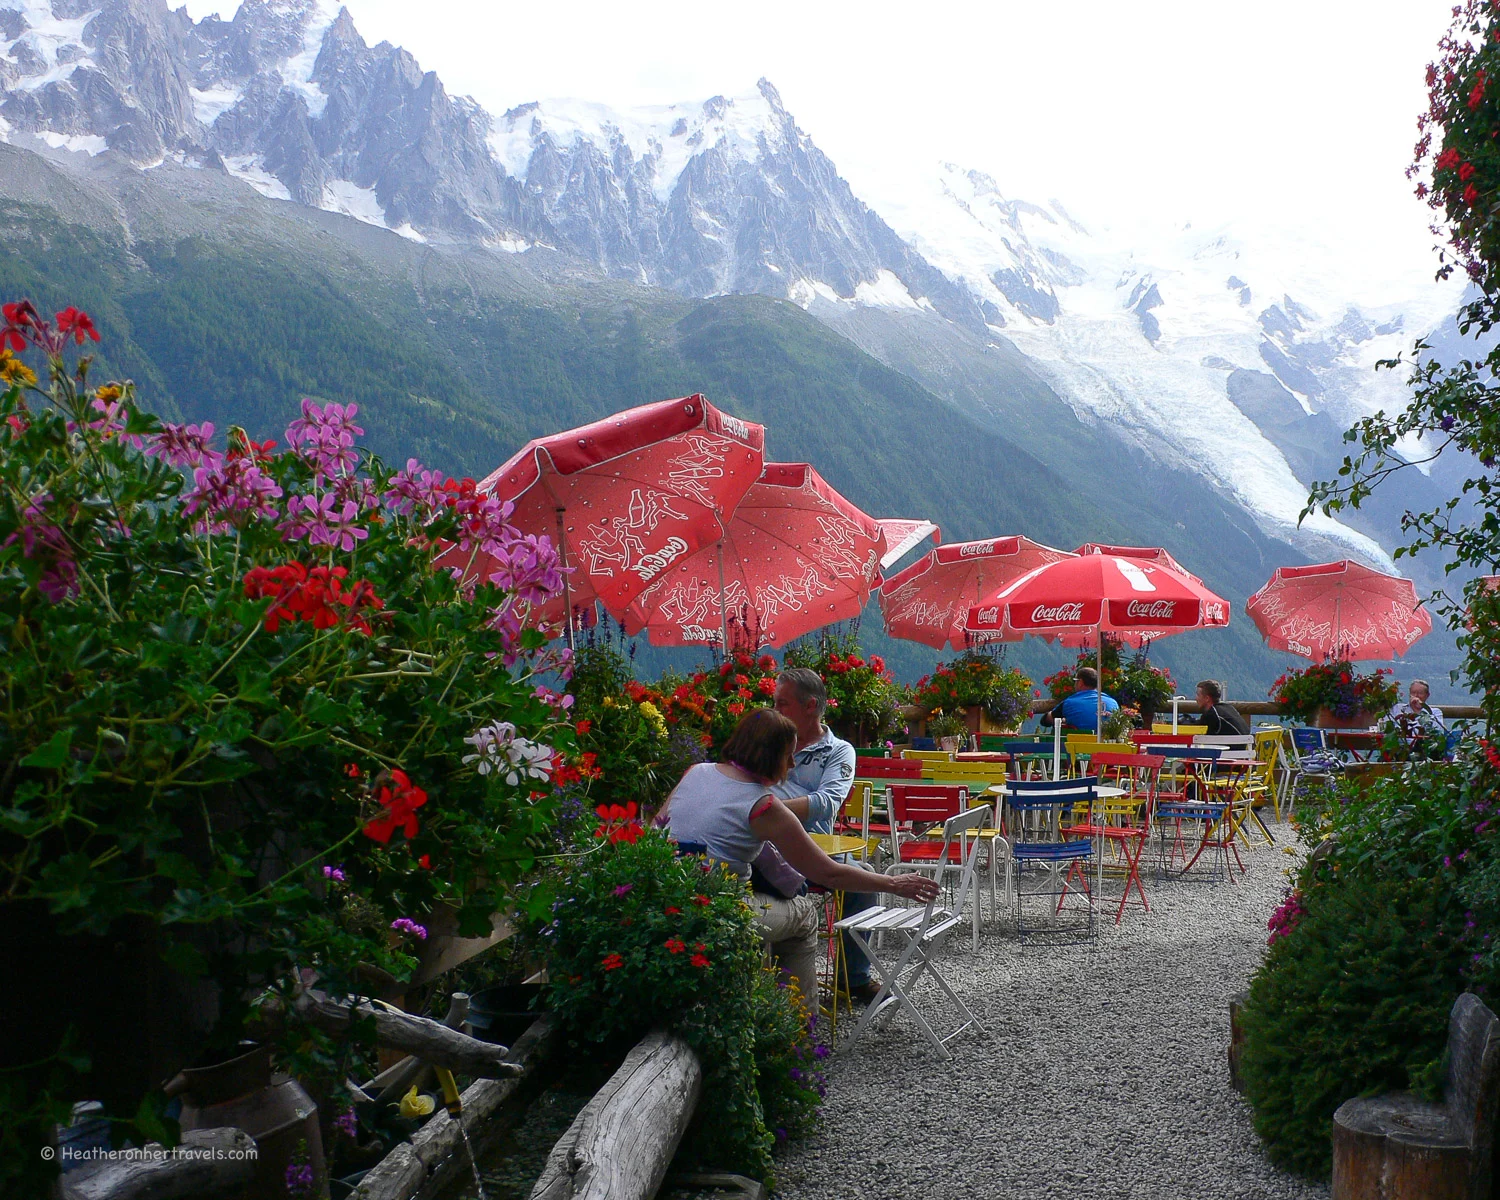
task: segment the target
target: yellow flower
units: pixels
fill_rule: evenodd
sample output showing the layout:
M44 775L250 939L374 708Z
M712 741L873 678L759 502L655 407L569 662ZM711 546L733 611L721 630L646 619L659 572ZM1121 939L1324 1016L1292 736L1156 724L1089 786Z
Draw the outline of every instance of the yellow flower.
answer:
M96 392L96 396L101 402L110 403L119 399L122 393L120 386L114 384L110 384L98 388Z
M19 384L23 386L34 386L37 381L36 374L8 349L0 349L0 379L11 384Z
M667 736L668 732L665 720L660 711L651 701L643 701L638 705L638 710L645 719L650 722L658 734L663 737Z

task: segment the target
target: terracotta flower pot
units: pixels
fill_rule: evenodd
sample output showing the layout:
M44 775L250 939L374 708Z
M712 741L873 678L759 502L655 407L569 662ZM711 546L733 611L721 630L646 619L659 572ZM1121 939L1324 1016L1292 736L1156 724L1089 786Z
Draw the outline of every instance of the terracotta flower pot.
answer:
M1314 717L1313 725L1318 728L1329 729L1367 729L1373 727L1376 722L1374 715L1364 710L1359 710L1346 717L1339 717L1328 706L1321 706Z

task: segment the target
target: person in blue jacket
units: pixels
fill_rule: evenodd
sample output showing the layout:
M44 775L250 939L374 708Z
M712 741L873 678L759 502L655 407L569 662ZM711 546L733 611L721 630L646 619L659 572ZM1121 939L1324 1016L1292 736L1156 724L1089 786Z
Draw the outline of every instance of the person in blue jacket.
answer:
M1041 724L1051 725L1055 720L1061 719L1067 728L1097 733L1098 708L1099 704L1098 677L1095 668L1086 666L1078 669L1076 676L1076 690L1040 717ZM1103 710L1106 714L1118 710L1119 704L1106 693L1102 698Z

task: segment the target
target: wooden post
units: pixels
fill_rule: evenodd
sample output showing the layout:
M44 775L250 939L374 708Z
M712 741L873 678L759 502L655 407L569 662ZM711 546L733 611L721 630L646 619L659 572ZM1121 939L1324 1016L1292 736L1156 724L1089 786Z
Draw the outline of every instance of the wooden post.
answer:
M257 1166L256 1143L249 1135L235 1128L215 1128L185 1132L178 1151L170 1154L154 1142L148 1145L140 1158L111 1162L63 1177L61 1193L65 1200L172 1200L176 1198L236 1195L251 1179ZM144 1157L156 1150L162 1157Z
M587 1105L553 1149L531 1194L531 1200L650 1200L655 1196L696 1106L702 1087L702 1068L694 1051L681 1039L658 1031L649 1035L634 1047L620 1068Z

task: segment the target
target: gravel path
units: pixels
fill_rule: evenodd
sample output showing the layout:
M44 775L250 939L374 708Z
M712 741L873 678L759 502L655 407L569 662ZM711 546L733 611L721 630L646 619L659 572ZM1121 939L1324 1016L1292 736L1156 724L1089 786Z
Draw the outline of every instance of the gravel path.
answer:
M1292 859L1276 848L1241 849L1250 872L1237 883L1147 883L1152 913L1132 907L1118 928L1105 919L1096 947L1020 947L1013 936L987 932L974 956L965 930L957 931L940 960L945 977L995 1036L993 1040L959 1038L953 1066L940 1062L907 1017L898 1012L885 1029L851 1043L852 1022L841 1021L821 1129L779 1162L777 1196L789 1200L945 1200L950 1197L1139 1197L1151 1200L1300 1200L1328 1196L1328 1189L1282 1172L1267 1160L1252 1129L1249 1106L1228 1084L1228 998L1245 987L1264 950L1265 921L1280 901ZM943 1022L952 1015L933 989L923 988L924 1012ZM1280 845L1296 844L1290 828L1272 826Z

